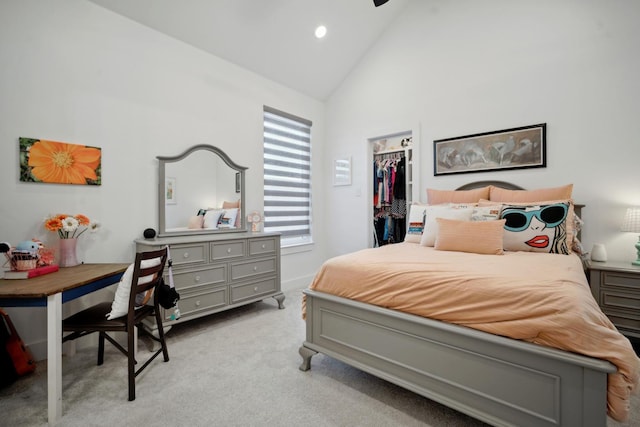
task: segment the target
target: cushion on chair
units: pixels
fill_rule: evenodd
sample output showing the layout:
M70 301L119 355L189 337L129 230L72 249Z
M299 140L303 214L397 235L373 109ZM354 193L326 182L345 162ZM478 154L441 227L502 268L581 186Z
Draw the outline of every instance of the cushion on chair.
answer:
M108 311L106 314L109 320L126 315L128 310L129 294L131 286L131 282L133 277L134 264L131 264L125 271L118 285L110 312ZM141 268L147 268L159 265L161 258L155 258L153 259L145 260L141 261ZM141 277L139 280L139 284L147 283L154 279L151 277Z

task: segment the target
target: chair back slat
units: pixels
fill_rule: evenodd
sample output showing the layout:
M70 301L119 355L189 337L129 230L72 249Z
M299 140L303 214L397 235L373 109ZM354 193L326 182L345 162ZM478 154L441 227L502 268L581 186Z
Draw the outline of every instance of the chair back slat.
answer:
M167 247L158 250L142 252L137 253L134 263L134 269L132 279L132 284L129 297L129 305L130 309L136 306L136 296L158 286L162 277L167 258Z

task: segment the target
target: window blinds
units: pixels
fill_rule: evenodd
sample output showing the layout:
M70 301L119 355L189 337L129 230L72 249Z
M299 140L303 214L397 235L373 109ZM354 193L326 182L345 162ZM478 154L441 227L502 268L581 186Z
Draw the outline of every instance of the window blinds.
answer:
M281 233L283 246L307 243L311 241L311 142L310 135L312 122L265 106L264 111L264 231Z

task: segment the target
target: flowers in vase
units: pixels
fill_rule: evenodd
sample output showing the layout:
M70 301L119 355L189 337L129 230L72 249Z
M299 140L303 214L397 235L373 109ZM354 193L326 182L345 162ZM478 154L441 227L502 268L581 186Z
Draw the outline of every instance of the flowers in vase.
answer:
M47 230L57 232L59 238L64 239L78 238L81 235L88 230L93 233L98 230L100 226L99 222L95 221L92 222L88 217L82 214L71 215L65 214L54 214L45 219L44 225Z

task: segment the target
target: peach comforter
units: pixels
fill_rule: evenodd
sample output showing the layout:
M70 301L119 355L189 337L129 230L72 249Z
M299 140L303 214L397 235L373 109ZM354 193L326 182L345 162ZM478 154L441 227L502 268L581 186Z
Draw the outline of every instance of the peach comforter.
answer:
M372 249L367 249L328 260L321 268L310 287L315 290L392 309L461 325L491 333L556 348L610 361L619 369L608 377L608 415L619 421L626 420L629 411L630 395L638 386L640 363L628 339L622 335L602 312L592 296L579 258L574 255L565 255L519 252L507 252L503 255L486 255L441 251L411 243L403 243Z

